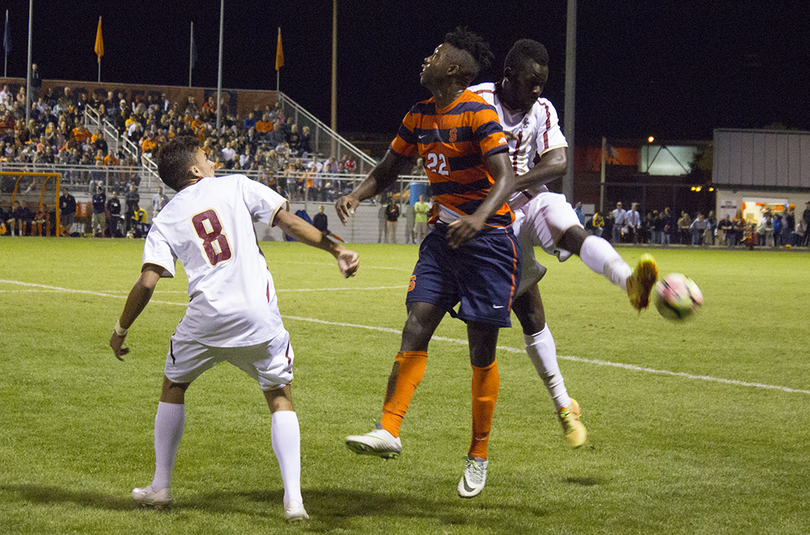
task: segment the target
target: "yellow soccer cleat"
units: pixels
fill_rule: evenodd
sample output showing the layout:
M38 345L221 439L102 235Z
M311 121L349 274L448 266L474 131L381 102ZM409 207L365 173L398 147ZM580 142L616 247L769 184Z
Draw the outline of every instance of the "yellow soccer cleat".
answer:
M584 445L587 441L587 430L580 420L581 414L581 410L577 401L572 398L570 407L561 408L558 414L564 433L565 438L571 448L576 448Z
M627 292L632 306L639 311L648 307L650 302L650 296L652 289L656 282L658 277L658 270L657 265L653 257L648 254L643 254L636 268L627 280Z

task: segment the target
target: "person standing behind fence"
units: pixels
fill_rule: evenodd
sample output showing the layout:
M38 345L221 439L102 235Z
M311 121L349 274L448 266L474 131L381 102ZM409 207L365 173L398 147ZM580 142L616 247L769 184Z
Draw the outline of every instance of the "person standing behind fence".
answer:
M70 238L70 230L74 222L76 211L76 199L66 189L62 189L59 201L60 219L60 223L62 227L62 235Z
M169 201L168 196L164 193L163 188L159 186L157 193L153 196L152 203L152 218L156 217L158 214Z
M107 210L109 213L109 219L110 237L113 238L117 237L119 223L121 219L121 204L116 191L113 191L111 198L107 202Z
M97 185L96 192L92 197L92 208L93 212L92 217L92 231L94 236L97 235L97 227L100 237L104 237L106 230L106 196L102 187Z
M397 233L398 219L400 215L400 210L395 200L392 197L386 209L385 243L390 243L397 244Z
M677 225L679 236L678 243L685 245L690 243L690 229L692 221L689 215L685 211L681 213L681 217L678 221Z
M638 203L631 203L631 210L626 213L626 225L629 230L633 244L640 244L642 235L641 218L638 208Z
M128 191L125 196L125 205L126 209L125 218L125 229L127 232L131 229L133 224L132 219L137 206L140 202L140 197L135 185L131 184Z
M612 237L612 241L614 244L622 242L622 227L626 225L627 212L622 207L622 203L617 201L617 206L615 210L612 211L613 218Z
M419 195L419 201L414 205L415 217L415 226L416 242L421 244L421 242L427 234L428 230L428 218L430 210L430 206L424 202L424 195Z

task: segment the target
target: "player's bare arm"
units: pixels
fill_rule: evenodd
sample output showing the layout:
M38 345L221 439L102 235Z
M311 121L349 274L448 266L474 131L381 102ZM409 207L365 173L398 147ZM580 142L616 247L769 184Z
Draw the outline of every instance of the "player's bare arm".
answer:
M349 216L353 215L359 203L376 195L386 190L406 168L411 159L388 150L383 159L355 189L348 195L340 197L336 202L336 212L344 226Z
M117 359L123 361L122 356L128 354L131 349L122 347L129 328L147 305L150 300L156 285L165 269L154 264L145 264L142 269L141 275L132 288L129 294L123 311L114 330L109 343Z
M507 200L515 190L516 180L507 151L489 156L487 160L487 165L495 183L484 201L473 214L460 217L448 225L447 237L449 245L453 248L457 248L483 229L487 219L493 215Z
M359 266L359 255L355 252L345 248L342 244L334 242L313 226L294 214L282 209L278 211L273 222L286 233L300 242L326 251L332 254L338 262L338 267L345 278L354 276Z
M567 149L564 147L559 147L550 150L542 155L538 163L526 173L516 178L516 190L522 190L533 187L538 187L546 184L562 176L566 173L567 165Z

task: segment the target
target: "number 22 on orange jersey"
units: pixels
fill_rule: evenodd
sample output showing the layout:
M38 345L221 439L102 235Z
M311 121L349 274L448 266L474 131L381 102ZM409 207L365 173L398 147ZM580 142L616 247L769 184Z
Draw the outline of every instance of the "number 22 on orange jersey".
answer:
M442 153L434 153L432 152L427 154L427 160L425 167L429 170L440 175L445 176L449 176L449 170L447 164L446 156Z
M202 247L207 257L210 264L214 266L220 262L226 261L230 259L232 255L231 248L226 235L222 233L222 225L216 213L213 209L209 209L193 216L191 220L195 230L202 243Z

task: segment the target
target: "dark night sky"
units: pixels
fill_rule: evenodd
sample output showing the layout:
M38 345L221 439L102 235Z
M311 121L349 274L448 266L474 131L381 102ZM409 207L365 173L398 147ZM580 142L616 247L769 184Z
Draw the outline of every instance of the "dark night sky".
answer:
M712 2L675 0L580 0L578 15L576 133L579 140L608 136L615 138L710 139L714 127L760 128L775 123L810 131L810 7L806 0L716 0ZM563 116L565 51L566 1L510 2L477 1L436 3L390 1L364 2L339 0L338 131L393 133L412 104L430 95L417 83L422 60L442 40L445 33L460 23L480 33L491 43L497 63L477 80L497 80L508 48L517 38L530 37L547 45L551 60L551 77L545 93ZM143 0L136 2L90 0L81 3L34 0L33 57L46 79L95 81L98 67L93 49L98 15L103 17L105 55L102 61L102 81L186 85L188 79L189 23L194 20L198 57L193 79L194 86L216 87L217 79L219 1L213 0L190 2ZM332 1L226 1L223 87L230 88L275 89L274 63L277 27L282 26L285 64L281 71L281 89L328 124L330 115ZM13 48L8 60L9 76L25 76L28 0L7 0ZM493 13L492 5L507 6Z

